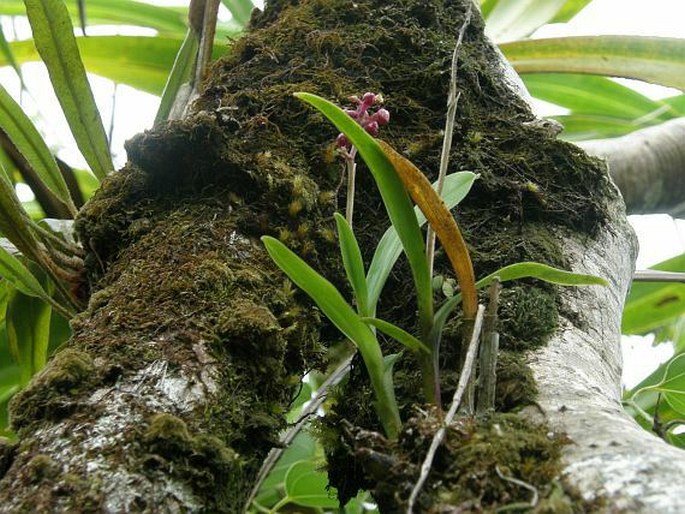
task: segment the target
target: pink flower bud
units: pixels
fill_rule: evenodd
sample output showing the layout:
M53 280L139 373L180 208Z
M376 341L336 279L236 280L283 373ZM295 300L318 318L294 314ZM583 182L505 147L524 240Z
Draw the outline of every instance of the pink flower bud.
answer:
M363 127L369 134L373 136L377 136L379 131L379 123L373 120L363 125Z
M390 112L383 108L380 108L372 117L373 119L378 122L379 125L383 126L388 124L390 119Z
M359 115L358 111L353 109L345 109L344 112L349 116L354 119L357 119Z
M342 133L341 133L337 136L336 141L336 143L339 148L348 148L350 145L348 140L346 136Z
M371 92L368 92L364 94L362 98L362 102L368 105L372 105L376 98L375 94Z

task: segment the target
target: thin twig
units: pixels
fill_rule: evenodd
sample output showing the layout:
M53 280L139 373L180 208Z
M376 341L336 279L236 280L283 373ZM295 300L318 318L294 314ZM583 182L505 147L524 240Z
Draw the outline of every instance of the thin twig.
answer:
M311 415L315 413L321 406L325 400L328 390L338 384L346 376L350 369L351 362L356 353L356 351L348 357L331 373L318 389L315 394L301 413L299 420L284 433L280 439L280 447L272 449L267 456L262 465L250 494L244 506L244 512L248 512L262 484L269 474L285 450L292 442L308 421Z
M472 11L472 5L470 2L465 13L464 21L460 29L453 53L452 58L450 82L447 101L447 111L443 142L437 188L438 195L441 195L449 161L449 156L451 149L457 106L459 98L461 93L457 93L457 68L459 54L459 50L461 46L466 29L470 23ZM435 233L429 225L427 232L426 241L426 252L430 273L432 276L435 246Z
M636 270L633 276L633 281L638 282L672 282L685 283L685 273L654 270Z
M346 220L351 228L353 225L353 217L355 194L356 170L357 165L355 160L357 151L356 147L352 146L348 156L345 157L345 163L347 171L347 186L346 209L345 211L346 215Z
M437 450L442 443L446 433L446 427L452 423L463 397L471 376L476 356L478 352L478 343L482 326L483 319L485 308L481 305L479 305L474 324L472 335L462 369L458 385L453 397L452 403L445 417L443 425L435 434L421 468L420 475L412 491L408 501L406 513L413 514L414 505L430 471Z
M533 493L531 500L527 506L529 508L534 508L537 504L539 500L539 494L537 488L526 482L522 480L512 477L506 476L500 471L499 466L495 466L495 470L498 476L502 479L508 482L515 484L528 490Z
M494 408L495 393L496 387L496 370L499 345L499 334L496 329L497 322L499 299L499 294L501 287L499 278L495 278L491 284L489 290L489 301L486 313L484 319L483 335L481 344L479 360L479 376L477 390L477 403L476 412L481 413Z

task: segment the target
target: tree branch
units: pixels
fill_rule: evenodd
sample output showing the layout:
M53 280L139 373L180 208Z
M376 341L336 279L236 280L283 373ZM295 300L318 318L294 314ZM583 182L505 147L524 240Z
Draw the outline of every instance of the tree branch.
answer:
M685 167L685 118L678 118L659 125L643 129L618 138L593 140L576 143L591 155L606 159L611 176L623 195L629 214L654 213L667 213L678 217L685 213L685 175L682 171Z

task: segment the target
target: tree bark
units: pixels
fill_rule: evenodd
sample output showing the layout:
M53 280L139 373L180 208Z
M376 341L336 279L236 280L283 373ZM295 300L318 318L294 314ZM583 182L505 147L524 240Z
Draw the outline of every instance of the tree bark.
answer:
M675 217L685 214L685 179L682 172L685 162L685 149L682 142L685 138L685 118L678 118L655 126L642 129L621 137L581 142L577 144L590 154L605 159L612 177L622 193L629 214L667 213Z
M277 439L298 375L321 364L319 339L327 343L340 337L270 263L257 236L275 234L343 290L344 286L331 223L340 181L340 165L331 154L336 133L321 117L293 99L289 93L306 89L343 103L349 94L383 92L393 120L386 139L434 178L439 156L453 45L470 1L311 0L298 2L270 1L265 12L253 17L251 31L212 71L190 117L136 137L128 146L130 164L110 177L76 221L80 238L88 252L85 288L90 292L89 308L73 322L74 338L12 403L12 419L21 443L2 448L1 511L103 512L239 512L262 459ZM632 270L635 244L615 189L598 162L537 126L531 111L514 90L503 58L483 36L483 21L475 16L465 34L458 77L461 95L451 159L454 168L475 170L482 176L456 215L468 240L479 277L514 261L533 260L603 276L611 282L609 288L559 291L534 281L505 288L502 295L498 414L481 418L462 417L450 428L445 449L418 501L425 513L493 509L529 497L529 492L495 472L534 482L548 508L555 509L554 487L567 477L563 500L568 508L676 512L682 500L668 481L685 457L643 432L620 411L618 346L620 309ZM329 476L344 498L363 485L374 492L383 512L401 512L437 420L423 404L415 363L407 356L396 364L396 382L406 428L399 442L383 441L372 412L369 384L358 365L328 418L331 444ZM367 259L387 223L378 195L360 162L355 226ZM415 314L409 271L401 264L388 287L394 292L380 304L379 315L412 330ZM443 342L443 392L447 398L456 385L459 322L449 324ZM448 275L447 260L439 253L435 271ZM672 497L657 497L656 483Z

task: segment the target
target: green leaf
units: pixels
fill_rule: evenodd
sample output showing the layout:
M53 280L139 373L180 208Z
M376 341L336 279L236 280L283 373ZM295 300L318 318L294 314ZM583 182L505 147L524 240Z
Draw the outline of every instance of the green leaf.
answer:
M222 2L226 8L230 11L233 18L239 25L243 27L246 26L249 21L254 6L252 0L222 0Z
M657 118L664 121L673 117L674 113L668 104L658 101L652 100L632 89L615 82L605 77L590 75L545 73L547 74L527 74L522 77L527 88L534 97L569 109L575 114L585 114L633 120L658 112Z
M38 242L32 231L30 219L18 199L12 183L8 180L7 175L3 168L0 174L0 232L6 237L26 256L39 262L41 254Z
M490 6L486 21L486 33L496 42L519 40L530 35L537 29L554 18L567 2L563 0L500 0L494 6Z
M320 462L321 457L318 453L322 453L320 448L317 448L317 441L313 436L306 431L302 431L297 435L293 441L283 453L277 463L264 481L256 498L255 502L262 506L272 507L282 498L278 491L283 489L287 472L294 464L300 461L311 461Z
M383 380L383 358L379 344L374 333L359 317L334 286L278 240L265 235L262 240L270 257L293 282L310 296L330 321L357 346L367 369L376 397L376 408L387 435L392 438L397 437L401 424L393 389L387 389Z
M662 102L670 106L676 114L678 116L685 116L685 94L676 95L668 98L663 99Z
M669 363L663 378L661 382L651 388L662 393L664 398L673 409L685 417L685 354L681 354L672 359Z
M564 127L563 138L572 141L580 141L590 139L616 137L630 133L642 127L642 125L638 126L634 122L619 118L613 118L604 116L577 114L571 114L569 115L562 115L552 116L552 118L560 122Z
M29 118L25 115L23 110L0 84L0 126L10 140L26 160L29 166L35 171L47 188L71 209L72 213L76 214L76 208L73 203L68 188L53 156L43 139Z
M31 273L28 268L1 246L0 247L0 276L6 280L18 290L27 295L43 299L49 302L49 296L35 277Z
M644 334L652 331L670 322L674 319L685 314L685 284L677 283L660 283L634 282L625 303L622 322L622 334ZM666 271L685 271L685 253L655 265L651 269Z
M198 46L198 42L197 38L191 30L188 30L184 39L179 49L162 94L159 108L155 118L155 124L168 119L173 105L183 84L189 84L196 57Z
M348 280L353 290L357 304L357 311L361 316L365 316L369 315L368 306L368 294L364 266L360 249L352 229L344 217L338 213L334 214L337 227L343 263Z
M377 328L379 330L385 334L399 342L412 351L422 351L426 353L430 353L430 349L422 342L417 338L396 325L380 319L368 317L363 317L362 321Z
M337 508L339 504L337 498L331 496L327 490L328 482L328 478L327 473L318 470L316 464L310 461L301 461L291 466L285 478L285 488L287 496L291 502L301 506L327 508Z
M83 62L90 73L94 73L120 83L157 95L161 95L179 48L183 41L182 37L168 37L158 36L154 37L136 36L90 36L76 38ZM31 40L11 43L16 59L22 63L40 59ZM223 45L214 45L213 58L222 55L227 48ZM5 64L0 54L0 65Z
M638 36L580 36L519 41L500 45L501 50L519 73L561 72L566 73L582 73L630 78L685 90L685 60L681 59L685 52L685 39Z
M554 18L549 23L564 23L570 21L574 17L589 4L593 0L567 0L562 8L558 12Z
M129 25L152 28L163 34L180 36L186 32L187 8L160 7L133 0L87 0L87 10L89 25L99 24L116 25ZM0 15L21 16L26 14L23 0L1 0L0 5ZM77 2L69 1L68 5L73 25L79 24Z
M8 304L6 319L6 326L9 348L14 358L21 368L21 379L22 385L27 384L32 377L45 366L50 338L50 329L52 309L49 304L40 299L16 292Z
M411 201L404 187L396 175L394 168L377 141L341 109L332 103L315 95L306 93L296 93L295 96L315 107L329 119L348 139L358 150L371 172L379 190L392 224L396 230L410 264L414 281L418 304L420 324L431 323L433 306L431 279L425 253L425 247L423 239Z
M86 76L85 70L79 54L70 17L63 0L25 0L26 9L32 29L35 44L48 71L54 89L78 147L96 176L102 180L113 168L106 134Z
M476 282L476 288L481 289L487 287L496 278L503 282L526 278L533 278L545 281L553 284L569 286L598 285L607 285L607 281L599 277L583 274L579 274L559 269L545 264L532 262L521 262L506 266ZM448 317L461 301L461 294L457 294L445 302L436 312L432 336L434 337L441 332Z
M375 313L376 306L380 295L390 273L402 251L402 246L395 229L392 225L383 235L377 246L367 274L367 281L369 292L369 314ZM451 174L445 177L442 197L448 208L452 209L467 195L478 175L465 171ZM426 223L426 218L417 206L415 208L415 214L421 227ZM432 186L437 189L437 182Z
M1 23L0 25L0 53L4 58L10 65L14 70L20 80L22 88L26 89L25 88L22 72L20 67L14 56L12 49L7 40L4 33L3 28Z

